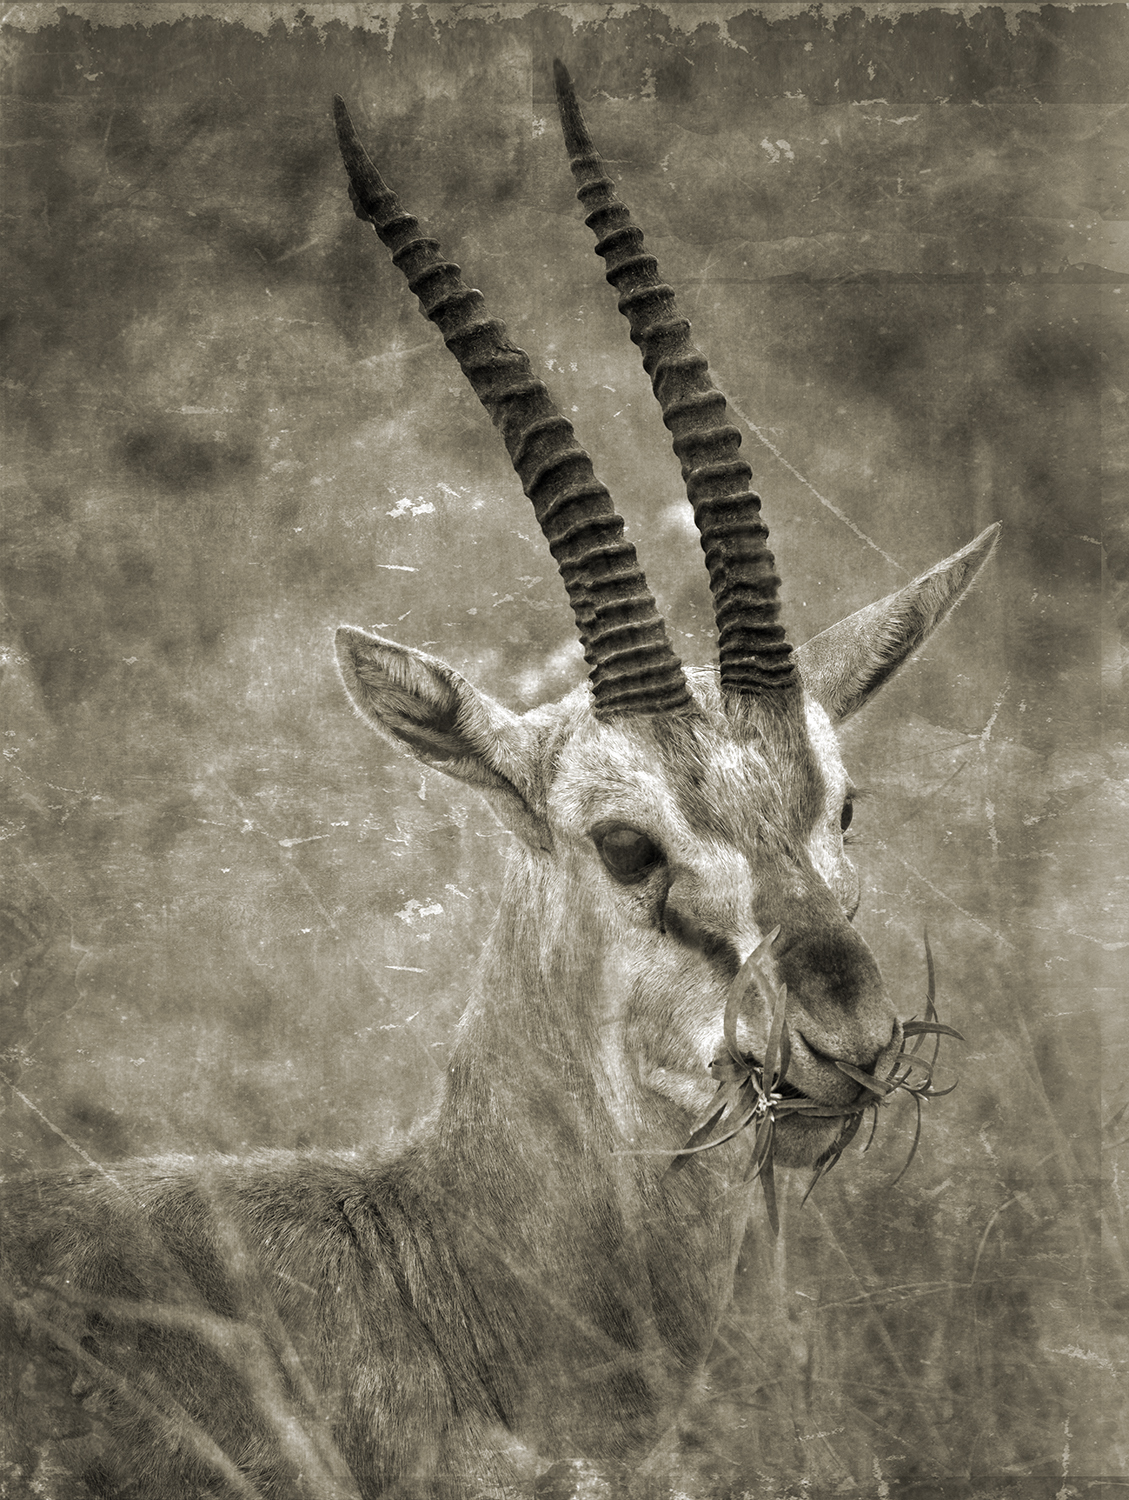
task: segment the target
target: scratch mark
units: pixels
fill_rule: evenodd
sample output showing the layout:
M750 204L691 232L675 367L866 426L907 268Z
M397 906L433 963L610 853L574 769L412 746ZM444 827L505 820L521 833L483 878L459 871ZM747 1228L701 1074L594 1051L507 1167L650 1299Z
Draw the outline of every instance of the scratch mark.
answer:
M386 512L387 517L398 518L410 513L412 517L416 517L435 513L435 507L433 503L424 500L422 496L418 497L415 502L405 496L398 501L394 509Z
M894 858L938 897L968 920L991 936L1009 951L1015 951L1015 945L1002 934L989 926L964 908L881 840L876 840L877 846Z
M426 906L413 898L399 911L395 915L407 925L411 925L417 916L424 917L443 914L443 907L438 901Z
M1070 935L1095 944L1108 952L1115 952L1129 947L1129 941L1107 941L1093 935L1080 932L1076 929L1069 927L1064 930ZM1031 927L1036 930L1048 933L1056 933L1059 928L1032 921ZM1068 1015L1074 1012L1066 1011L1054 1013Z
M426 969L410 966L385 964L384 968L391 970L423 974L427 972ZM382 1027L379 1029L394 1029L391 1027Z
M388 993L377 980L373 971L363 955L357 952L347 933L343 931L340 923L317 894L296 862L287 861L285 867L299 882L328 928L343 942L350 957L368 977L375 991L387 1002L391 1003ZM245 802L233 790L218 771L211 767L210 775L221 787L246 819ZM431 1051L419 1041L417 1034L413 1032L412 1036L431 1069L437 1072L442 1071ZM256 830L269 837L259 825L255 825Z
M399 1023L394 1023L382 1024L377 1028L382 1031L396 1029L401 1029L409 1025L420 1013L419 1010ZM417 972L425 972L423 969ZM396 966L385 966L388 967L398 967Z
M285 848L291 848L301 844L327 838L330 835L317 835L304 838L299 838L281 839L277 841L280 847Z
M287 250L275 258L274 264L280 264L298 255L311 248L322 240L323 236L318 235L300 245Z
M1116 1368L1111 1361L1092 1351L1083 1349L1076 1345L1072 1345L1059 1348L1049 1348L1047 1352L1054 1354L1059 1354L1078 1359L1095 1364L1103 1369L1114 1372ZM1066 1436L1069 1440L1069 1430Z
M728 405L754 435L773 455L777 460L798 482L811 492L820 503L833 514L861 541L876 552L899 573L906 575L908 571L859 528L844 512L829 499L823 495L789 462L761 429L738 407L727 397Z
M109 1181L119 1186L117 1179L60 1128L52 1122L44 1112L9 1079L5 1077L4 1081L8 1084L17 1098L90 1167L96 1170Z
M913 1283L879 1288L861 1293L855 1296L834 1301L820 1303L821 1312L847 1307L853 1307L866 1305L888 1296L898 1295L905 1298L938 1294L950 1290L959 1283L948 1281Z
M370 367L380 363L402 359L424 351L431 351L434 347L433 343L429 340L424 342L370 356L360 362L362 366Z
M1105 951L1110 952L1119 951L1129 947L1129 941L1106 942L1099 938L1079 932L1075 929L1067 928L1068 934L1096 944Z
M890 1492L890 1486L883 1474L877 1454L872 1459L874 1476L877 1483L877 1494L878 1500L889 1500Z
M1009 689L1010 683L1010 673L1005 678L1002 688L996 700L986 725L979 737L982 750L986 750L996 720L1000 709Z
M1071 1455L1070 1442L1071 1435L1070 1426L1070 1419L1068 1415L1064 1423L1064 1445L1062 1455L1062 1476L1065 1481L1069 1475L1069 1468ZM1055 1500L1067 1500L1067 1497L1075 1495L1076 1491L1064 1483L1057 1492Z
M995 805L990 799L986 799L985 806L988 823L988 834L992 849L993 860L998 861L1000 849L1000 840L998 836L995 819Z

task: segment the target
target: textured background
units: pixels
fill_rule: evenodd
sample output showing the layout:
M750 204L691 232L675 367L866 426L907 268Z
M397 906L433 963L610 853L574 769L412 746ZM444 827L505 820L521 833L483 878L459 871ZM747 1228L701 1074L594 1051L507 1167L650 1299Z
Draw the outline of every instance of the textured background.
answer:
M553 54L571 65L594 132L745 428L797 640L884 593L1001 518L1005 535L985 580L935 643L844 736L851 770L869 793L855 818L865 893L859 923L909 1013L921 1010L923 924L931 933L960 1090L930 1110L919 1159L891 1192L913 1128L909 1104L891 1110L868 1157L852 1152L801 1212L791 1183L779 1247L750 1232L737 1295L686 1438L699 1481L840 1491L962 1476L998 1476L994 1492L1073 1494L1124 1470L1125 1286L1114 1240L1125 1067L1125 753L1115 586L1125 576L1124 481L1128 19L1123 7L758 9L729 6L14 6L4 27L7 246L3 904L6 1159L15 1168L145 1152L368 1142L395 1137L432 1098L497 888L506 839L471 793L386 751L349 712L333 671L329 628L344 619L433 650L515 708L555 697L583 675L563 592L495 433L371 234L352 218L331 127L329 96L342 92L382 168L536 359L622 509L685 660L708 662L714 645L706 578L665 433L573 200L550 92Z

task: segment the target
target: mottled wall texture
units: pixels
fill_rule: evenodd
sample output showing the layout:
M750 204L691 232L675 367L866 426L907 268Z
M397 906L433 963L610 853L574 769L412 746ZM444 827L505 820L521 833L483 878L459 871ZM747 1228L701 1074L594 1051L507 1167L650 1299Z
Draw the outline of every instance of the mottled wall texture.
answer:
M1124 316L1129 25L1123 6L873 7L92 5L9 7L4 32L6 485L3 514L3 1109L10 1168L148 1153L377 1142L396 1138L432 1101L497 892L508 840L471 792L386 750L350 712L332 666L331 626L347 620L433 651L516 709L548 700L584 676L563 591L495 432L374 238L350 213L329 105L342 92L382 168L538 363L626 518L685 660L708 663L715 647L707 580L668 440L574 201L550 91L554 54L572 67L591 126L739 416L785 582L786 622L797 640L884 594L999 519L1004 536L983 581L937 640L844 735L850 768L867 793L855 821L864 895L858 922L910 1014L924 1005L923 927L932 937L942 1015L968 1038L945 1053L959 1090L928 1110L918 1159L894 1188L914 1130L911 1104L891 1107L867 1156L853 1150L801 1211L799 1183L786 1183L779 1245L755 1223L687 1443L718 1486L955 1495L970 1474L996 1494L1081 1496L1125 1468L1126 1301L1115 1223L1126 1136L1125 757L1116 586L1126 578Z

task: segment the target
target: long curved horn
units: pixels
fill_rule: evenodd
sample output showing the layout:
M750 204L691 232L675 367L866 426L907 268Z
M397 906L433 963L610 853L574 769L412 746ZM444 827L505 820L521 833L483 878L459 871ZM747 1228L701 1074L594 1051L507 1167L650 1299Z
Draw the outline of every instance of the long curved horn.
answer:
M562 126L579 199L587 211L585 221L597 237L596 251L605 260L607 281L620 293L618 308L627 317L679 459L706 557L719 634L720 679L723 690L756 695L799 688L791 647L778 620L780 580L767 544L768 531L760 517L760 499L751 489L751 468L737 455L742 436L727 420L726 402L709 377L707 361L691 340L689 323L678 315L672 288L659 280L657 260L645 252L642 233L619 198L586 129L567 68L556 60L554 70Z
M665 714L694 707L683 670L668 641L665 626L606 488L596 479L588 454L577 444L571 423L556 408L543 382L534 377L527 354L508 340L504 323L487 315L482 294L463 283L457 265L442 259L438 242L422 235L419 224L386 185L358 139L343 100L334 98L336 128L357 216L372 225L417 297L425 317L434 322L504 439L513 464L562 575L576 619L593 688L593 708L597 717Z

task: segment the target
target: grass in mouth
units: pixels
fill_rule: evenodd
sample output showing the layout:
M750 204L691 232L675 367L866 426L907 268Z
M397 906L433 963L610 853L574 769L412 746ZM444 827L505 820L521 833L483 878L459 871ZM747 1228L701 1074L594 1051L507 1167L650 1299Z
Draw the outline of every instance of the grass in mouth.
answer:
M836 1061L835 1066L867 1092L856 1103L845 1107L827 1105L803 1095L786 1081L792 1047L786 1019L787 986L775 982L763 961L780 930L779 926L763 939L744 964L729 988L724 1015L725 1053L711 1064L710 1071L720 1085L706 1118L698 1125L667 1169L676 1173L692 1156L724 1144L752 1125L755 1130L755 1145L745 1181L760 1180L772 1232L779 1231L773 1167L773 1145L777 1120L793 1115L841 1120L839 1135L818 1161L803 1202L823 1175L833 1167L859 1130L866 1112L873 1114L871 1129L864 1151L870 1147L878 1122L878 1110L898 1093L913 1097L918 1117L909 1156L893 1185L900 1181L915 1157L920 1140L923 1102L950 1094L957 1085L935 1090L932 1079L943 1035L963 1040L960 1033L938 1021L935 1005L935 969L927 932L924 941L928 982L925 1020L911 1019L903 1023L903 1037L913 1045L899 1054L889 1076L883 1080L846 1062ZM772 1003L772 1016L763 1062L739 1050L735 1028L742 1000L754 984ZM931 1056L925 1059L920 1051L928 1034L936 1038Z

